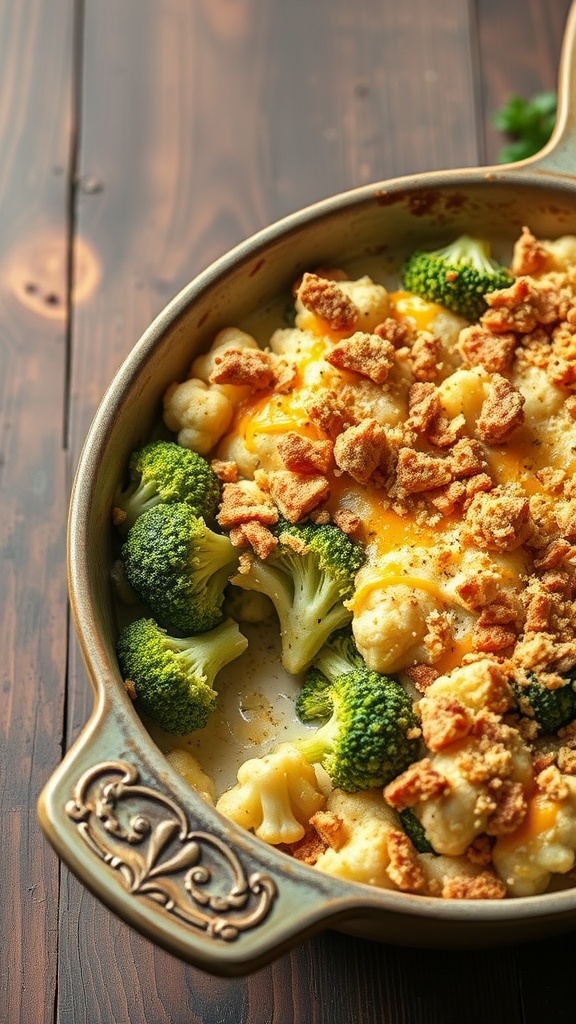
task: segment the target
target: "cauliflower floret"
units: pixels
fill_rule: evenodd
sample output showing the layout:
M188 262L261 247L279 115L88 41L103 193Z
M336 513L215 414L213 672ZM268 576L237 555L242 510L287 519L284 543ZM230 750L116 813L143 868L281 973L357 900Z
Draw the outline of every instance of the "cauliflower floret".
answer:
M550 255L550 258L546 264L545 273L556 270L565 270L576 265L576 235L565 235L555 240L545 240L541 243ZM535 277L542 276L536 273Z
M439 397L443 412L450 420L462 414L465 418L467 434L474 435L477 418L479 418L482 405L486 397L486 391L491 379L491 375L481 367L459 368L439 384Z
M233 349L259 349L258 343L251 335L236 327L227 327L218 332L208 352L197 357L192 364L190 376L202 380L206 383L210 384L210 376L215 368L216 357L220 356L226 351ZM229 398L232 403L236 405L250 394L250 387L246 386L226 385L219 385L219 390Z
M256 470L260 465L260 460L257 452L247 449L245 435L238 431L234 430L224 436L217 446L215 454L218 459L224 462L236 463L239 476L248 479L253 479Z
M256 836L271 845L295 843L304 836L308 822L314 813L324 807L325 798L313 768L291 743L282 743L266 756L249 760L240 767L237 774L238 784L221 795L216 805L217 810L246 829L253 830Z
M357 310L356 321L353 329L370 333L384 320L391 315L392 305L389 294L383 285L374 282L367 274L366 275L355 280L338 280L335 284L353 303ZM310 326L313 331L316 323L316 317L304 305L298 296L296 302L296 327L304 329Z
M218 385L209 385L197 378L190 378L181 383L172 383L164 394L164 421L167 427L176 434L178 443L203 455L208 454L214 447L227 430L232 419L234 408L230 400Z
M515 729L502 725L499 732L498 766L492 771L487 760L491 752L485 750L482 736L471 734L465 740L451 745L430 758L433 770L449 782L448 790L414 804L414 809L435 851L451 856L463 855L476 836L490 830L489 821L495 809L494 797L498 795L499 783L494 790L494 780L505 779L507 783L518 783L526 790L532 781L532 761L530 752Z
M495 662L486 658L456 668L447 675L440 676L427 687L425 700L429 702L442 698L456 700L472 713L476 714L486 709L501 713L505 712L512 702L512 692L506 676Z
M510 379L513 384L522 394L525 400L523 407L527 423L533 428L546 423L549 419L562 411L566 396L565 391L551 383L543 369L537 366L521 364L515 367Z
M502 898L505 894L505 888L491 869L487 869L483 864L472 863L467 856L452 857L430 854L421 854L419 861L426 880L423 894L452 899Z
M215 799L215 784L209 775L205 772L197 758L191 753L181 748L173 748L166 753L166 758L177 773L210 805L214 805Z
M274 331L270 339L270 349L275 355L291 357L297 361L306 357L312 346L318 346L318 338L313 334L305 330L295 327L288 328L279 328Z
M373 281L367 274L355 280L347 280L339 281L338 285L345 294L352 300L359 310L360 314L357 325L357 330L370 332L391 314L392 303L389 294L383 286Z
M545 891L553 874L564 874L572 869L575 862L576 840L576 777L561 775L565 795L560 799L552 799L546 793L538 792L530 799L526 816L521 826L513 833L500 837L493 848L493 862L498 874L506 884L509 894L515 896L537 895Z
M425 591L403 584L388 584L383 581L381 585L368 586L364 589L360 583L353 601L353 615L352 628L357 647L370 669L384 674L398 671L415 663L430 661L424 641L428 632L427 619L432 613L440 611L443 606Z
M469 323L465 319L448 310L441 309L435 316L427 328L440 342L440 348L438 356L440 378L444 378L461 366L461 358L457 346L458 339L461 331Z
M399 828L397 816L385 803L380 790L369 790L351 794L335 789L328 797L327 810L341 819L344 824L345 840L338 850L329 847L320 855L314 867L326 874L375 886L396 889L387 872L390 861L388 850L388 835Z

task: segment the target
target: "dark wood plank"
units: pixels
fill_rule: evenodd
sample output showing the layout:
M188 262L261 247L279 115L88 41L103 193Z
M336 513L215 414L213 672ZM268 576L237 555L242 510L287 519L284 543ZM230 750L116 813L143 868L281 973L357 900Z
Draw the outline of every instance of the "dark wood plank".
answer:
M491 123L492 114L512 95L530 97L543 90L555 90L563 30L570 5L569 0L550 0L544 5L535 0L525 3L524 17L518 18L510 6L494 0L478 0L480 92L483 97L485 124L485 162L495 161L503 140ZM518 980L525 1024L540 1024L547 1019L559 1024L568 1024L574 1020L571 967L576 955L576 932L559 939L525 945L518 950ZM510 39L514 39L514 60L510 60Z
M40 833L35 811L36 796L61 757L65 699L67 608L64 554L67 495L67 454L63 446L67 357L67 274L69 247L68 206L72 85L72 6L62 1L24 0L0 3L0 66L3 72L0 99L0 439L0 562L2 605L0 628L2 711L0 718L0 800L2 865L0 907L0 1017L9 1022L52 1021L56 978L58 861Z
M430 169L479 163L482 134L474 75L478 41L468 5L458 0L406 0L402 5L389 0L319 0L314 4L254 1L233 5L222 0L166 0L162 5L150 0L86 0L80 192L77 213L77 242L83 244L94 290L74 305L71 441L74 462L97 402L118 364L155 313L194 273L247 234L287 212L323 196L370 180ZM516 982L517 950L446 955L384 947L335 933L319 936L248 979L218 980L184 965L149 944L115 919L64 871L62 893L60 981L58 1007L60 1024L154 1021L248 1024L316 1024L328 1020L366 1024L476 1024L476 1020L520 1024L522 1013ZM72 644L69 696L69 740L76 735L89 713L92 695ZM521 19L525 5L515 2L505 7L510 17Z
M497 0L476 0L479 43L479 68L480 72L479 95L483 109L484 129L483 163L494 163L505 140L492 124L493 114L513 95L529 98L542 91L554 90L557 84L558 68L563 30L571 0L526 0L520 12L518 4L502 3Z

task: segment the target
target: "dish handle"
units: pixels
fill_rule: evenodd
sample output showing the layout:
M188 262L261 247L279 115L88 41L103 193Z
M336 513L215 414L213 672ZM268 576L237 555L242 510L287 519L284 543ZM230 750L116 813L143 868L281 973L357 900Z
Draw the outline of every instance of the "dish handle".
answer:
M347 917L345 893L339 900L334 880L310 871L278 851L269 848L222 817L188 789L168 766L165 770L134 741L134 722L125 723L121 712L104 700L43 790L38 807L42 829L59 856L84 885L123 920L178 957L215 975L234 976L250 973L309 936Z
M534 156L522 161L522 165L529 165L531 170L557 173L573 179L576 175L576 0L573 0L567 18L562 47L558 78L558 92L557 115L554 129L547 145Z

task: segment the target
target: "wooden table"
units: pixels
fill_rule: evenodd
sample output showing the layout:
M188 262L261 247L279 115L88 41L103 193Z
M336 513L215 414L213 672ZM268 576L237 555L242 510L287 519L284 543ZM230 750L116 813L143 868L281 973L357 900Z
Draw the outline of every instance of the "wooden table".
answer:
M220 981L155 948L111 914L64 870L39 831L35 809L37 794L89 714L92 695L68 621L65 569L65 532L69 486L83 438L105 387L143 329L173 294L213 259L250 233L302 205L353 186L410 172L491 163L502 143L489 118L510 93L554 89L567 0L103 0L0 0L0 500L2 711L0 718L0 1022L75 1024L290 1024L521 1024L573 1022L575 934L544 943L477 952L429 952L383 946L333 933L323 934L246 979Z

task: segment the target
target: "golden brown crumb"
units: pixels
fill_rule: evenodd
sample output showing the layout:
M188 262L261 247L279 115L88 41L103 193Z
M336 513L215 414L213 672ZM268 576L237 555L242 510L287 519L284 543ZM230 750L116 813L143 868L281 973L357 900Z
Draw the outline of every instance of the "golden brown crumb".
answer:
M442 448L447 448L453 445L461 436L465 428L466 424L464 416L460 414L451 419L441 415L436 418L428 433L428 440L432 445Z
M448 484L452 479L452 472L448 460L409 448L400 448L398 455L397 470L397 483L400 490L406 494L411 494L429 491Z
M422 732L425 744L430 750L435 752L443 749L453 743L466 737L470 731L472 723L471 719L465 707L454 698L441 696L433 697L425 697L418 703L418 711L421 718Z
M438 678L439 674L437 669L430 665L421 663L407 668L405 672L419 692L425 693L429 686Z
M414 763L384 788L384 798L389 805L399 811L431 798L442 795L450 789L450 782L434 768L429 758L424 758Z
M445 878L442 887L441 897L448 899L503 899L506 895L506 886L496 875L489 871L485 871L475 876L469 876L465 875Z
M413 331L409 322L396 320L395 318L389 317L375 327L374 333L380 337L388 341L393 345L395 349L407 345L411 339Z
M434 381L437 377L440 369L440 340L431 333L426 331L419 331L410 351L410 361L413 374L417 381L426 382Z
M576 750L573 749L567 746L562 746L558 752L557 759L558 768L564 775L576 776Z
M320 388L316 392L315 401L310 403L306 410L312 422L321 430L334 439L354 422L350 409L346 407L341 397L334 389Z
M336 464L341 471L347 473L359 483L365 484L377 474L378 478L375 483L385 479L390 470L392 453L385 428L375 419L366 419L344 431L336 438L334 446L334 457Z
M541 772L555 763L556 757L554 751L549 751L547 752L539 752L534 755L533 760L533 769L536 776Z
M486 866L490 864L492 860L492 842L487 835L478 835L472 842L465 852L466 857L469 862L476 865L482 865Z
M522 784L508 779L503 780L494 779L489 787L490 795L495 805L488 818L486 828L487 834L493 836L505 835L515 831L521 824L525 817L527 809L527 803Z
M565 402L565 406L566 410L571 417L571 418L576 419L576 395L571 395L566 398Z
M238 481L238 467L235 461L230 460L226 461L214 458L210 464L213 471L220 481L234 483Z
M270 386L274 381L274 370L269 353L264 352L258 349L248 348L235 349L230 347L214 357L214 367L209 378L210 383L225 385L248 386L253 390L258 390Z
M356 332L349 337L336 344L325 356L326 361L339 369L356 372L370 379L378 384L386 383L390 371L394 364L396 352L393 343L379 335L360 332Z
M484 472L487 466L483 445L478 440L471 438L462 438L456 442L449 452L450 467L454 477L459 478L472 476Z
M453 642L453 633L451 619L446 613L432 610L426 619L426 625L427 631L424 637L424 643L429 661L434 664L445 654L451 649Z
M267 474L269 491L273 499L283 516L290 522L297 523L307 516L310 512L327 501L330 492L328 479L321 474L305 474L292 472L288 470L277 470Z
M330 523L332 518L330 512L326 509L316 509L311 512L309 517L311 521L318 525L325 525ZM334 521L336 521L336 515L339 513L335 513ZM340 510L343 512L346 510Z
M470 325L462 330L459 336L458 347L466 364L473 367L479 366L491 373L506 373L511 367L517 342L516 335L512 332L501 333L497 334L480 325Z
M298 373L296 364L289 360L279 357L275 360L274 371L275 369L274 392L282 394L289 393L294 387L297 381Z
M449 516L462 506L467 495L466 486L461 480L455 480L441 488L435 489L427 493L427 497L431 504L444 516Z
M483 625L476 623L473 633L472 642L472 647L474 651L490 654L503 653L510 650L516 642L517 636L517 631L513 627L504 625L494 624L487 624Z
M549 592L538 590L529 597L526 613L525 628L526 633L534 632L549 631L550 625L550 618L553 607L553 597Z
M499 574L492 570L482 570L472 575L467 576L455 587L459 597L466 607L473 611L477 611L496 600L499 595L501 587L501 580Z
M242 523L230 529L229 535L231 543L236 547L245 547L250 546L261 560L265 560L271 555L276 548L278 544L277 540L268 528L256 520L251 520Z
M465 536L483 550L504 552L515 550L527 540L531 531L530 508L528 498L515 489L504 485L495 488L489 492L482 492L475 494L465 516Z
M513 731L497 714L485 710L478 713L473 723L471 733L475 741L466 746L457 758L459 770L470 782L476 785L488 782L494 778L503 779L510 775L514 762L513 755L508 745Z
M220 526L225 529L229 529L247 521L254 520L266 526L274 525L278 519L278 511L264 492L253 484L240 481L236 483L224 483L220 507L216 518Z
M135 683L130 679L124 679L124 685L125 689L130 699L134 702L137 698L137 692Z
M565 800L569 795L570 791L567 782L556 765L550 765L539 773L536 778L536 784L539 790L552 800L557 801Z
M319 858L327 850L327 844L321 838L315 829L312 828L306 832L303 838L295 843L287 845L286 850L297 860L311 866L315 865Z
M358 306L339 288L337 283L310 273L304 273L298 292L298 297L303 305L316 316L325 322L330 329L336 331L351 331L355 327L359 314Z
M548 543L538 554L534 560L534 567L539 572L554 570L561 568L567 559L573 552L573 546L565 539L561 538Z
M112 510L112 522L115 527L120 527L125 521L127 517L126 512L122 509L118 507L114 507Z
M525 400L522 394L504 377L499 374L494 374L491 381L476 424L480 439L490 444L499 443L508 438L511 433L524 422L525 416L523 409Z
M355 513L347 509L342 508L335 511L333 515L333 522L345 533L351 535L361 528L362 522L361 518Z
M547 375L552 383L562 386L570 387L576 383L576 337L572 326L562 322L552 333L552 343L549 361L546 369Z
M511 287L489 293L486 298L489 308L481 318L482 325L497 333L511 331L526 334L531 332L539 325L550 325L559 318L560 295L554 283L546 280L536 281L527 276L520 276Z
M391 830L387 838L387 850L389 858L389 863L386 869L387 873L391 880L401 891L414 892L421 891L425 886L426 879L416 851L410 839L400 830Z
M514 244L512 260L510 270L515 277L536 274L544 270L550 259L550 254L543 244L536 239L528 227L524 226L521 235Z
M408 427L421 434L426 434L440 413L441 407L438 387L433 382L415 382L410 389L408 399L409 416L407 422Z
M321 810L314 814L310 820L310 823L316 831L325 845L337 851L343 846L347 838L347 833L343 820L337 815L329 811Z
M329 440L316 440L309 439L291 430L279 440L277 446L280 457L286 469L294 472L305 473L320 473L325 474L328 470L331 461L333 445Z

